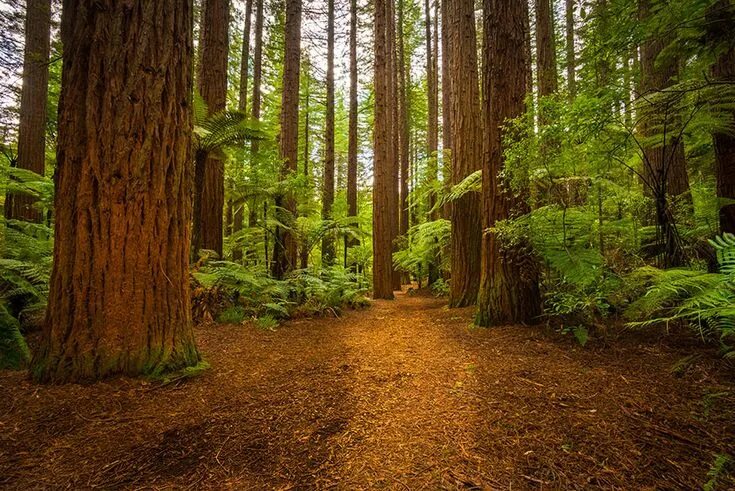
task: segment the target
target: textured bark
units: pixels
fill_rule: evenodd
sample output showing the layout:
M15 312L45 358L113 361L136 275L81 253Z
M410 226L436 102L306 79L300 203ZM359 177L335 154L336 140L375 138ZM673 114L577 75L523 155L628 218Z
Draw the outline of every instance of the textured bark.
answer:
M430 4L429 0L425 0L424 6L425 12L426 71L427 85L427 154L429 158L427 168L428 179L434 184L438 181L438 174L438 78L436 58L437 54L436 49L438 42L436 30L436 12L435 16L435 26L434 35L432 36L432 26ZM437 200L436 193L430 191L428 205L430 211L429 220L435 220L439 218L438 210L434 210ZM431 286L439 277L439 272L436 264L430 263L428 274L428 281Z
M390 112L390 158L392 174L391 197L392 208L391 215L392 222L391 231L392 253L398 252L398 240L400 225L400 195L399 191L400 185L400 137L398 73L399 69L396 31L397 31L395 0L387 3L388 10L387 15L389 24L387 37L389 48L389 78L390 96L389 100ZM393 268L392 275L393 290L400 290L402 281L401 274L397 269Z
M281 169L281 179L285 180L297 170L298 156L298 123L301 34L301 21L302 5L301 0L286 0L285 31L285 49L280 121L281 128L279 141L280 145L280 157L283 162ZM297 263L297 245L293 232L283 227L277 226L275 232L275 240L273 251L272 275L279 280L295 268ZM297 214L296 199L292 192L275 197L276 213L280 222L288 226L292 224Z
M538 77L538 95L542 97L550 95L557 91L557 77L555 59L555 48L552 13L552 0L535 0L536 28L537 71Z
M252 16L252 0L246 0L246 10L243 34L243 44L241 58L240 80L238 106L239 111L247 112L248 85L249 71L250 39ZM242 230L244 218L244 201L238 200L232 204L233 211L232 224L232 233L237 234ZM232 258L234 262L241 262L243 255L242 248L238 246L234 246L232 252Z
M731 31L735 21L735 7L731 0L719 0L711 6L707 13L708 41L714 50L716 59L711 69L712 77L716 80L735 83L735 43ZM716 161L717 191L717 196L724 199L735 200L735 137L732 133L722 132L716 132L713 137ZM720 209L720 226L721 232L735 233L735 204L727 204ZM735 110L730 115L730 124L735 123Z
M224 156L219 152L203 152L199 151L195 160L194 212L192 246L195 254L204 249L214 251L221 256L223 247L224 168ZM224 111L226 104L227 82L229 7L229 0L205 0L201 31L201 50L202 62L199 66L198 83L198 90L207 106L209 115Z
M334 77L334 0L327 0L328 6L327 49L326 103L325 130L325 154L322 201L322 220L328 220L332 218L332 209L334 201L335 185L335 94ZM335 258L335 245L333 235L327 232L322 239L322 264L327 265L333 265Z
M448 24L447 5L450 0L436 0L441 2L441 14L442 18L441 29L442 62L441 75L442 109L442 171L445 189L448 190L451 186L451 151L452 147L451 130L451 117L452 95L451 81L449 63L449 33ZM442 209L442 218L446 219L450 219L451 215L451 203L446 203Z
M304 153L303 158L304 162L303 171L307 186L311 187L310 164L310 103L311 93L310 72L311 70L308 58L302 60L304 67L304 71L307 75L306 80L304 107ZM310 249L310 245L305 242L301 246L299 251L300 259L300 269L306 269L308 266L308 262Z
M483 224L485 228L494 227L497 221L512 218L528 211L524 197L508 191L508 187L502 184L501 177L504 166L502 139L503 126L508 119L517 117L524 112L527 82L526 57L523 41L525 37L524 0L484 0L484 71L483 112L485 124L483 182L482 188L483 206ZM485 233L482 243L482 279L478 303L477 325L486 326L532 322L541 312L541 306L537 275L532 263L528 258L528 249L521 246L508 247L500 244L496 233Z
M451 124L452 137L452 183L457 184L470 174L481 168L482 156L482 135L474 11L473 0L449 0L447 14L449 37L449 75L453 92ZM474 193L469 193L453 203L451 216L452 236L451 281L449 303L450 307L461 307L471 305L476 302L480 279L481 214L480 201Z
M349 101L348 156L347 183L347 194L348 216L353 217L357 217L357 164L358 142L358 106L357 93L358 83L357 60L357 0L351 0L350 15L350 78ZM359 244L356 239L350 240L346 239L345 246L345 250L349 246L353 246Z
M48 72L51 7L50 0L27 0L25 24L25 43L23 67L23 81L20 107L17 167L43 175L45 170L45 150L46 112L48 88ZM32 197L20 194L16 195L9 193L5 203L5 216L9 219L19 219L39 222L42 214L33 206L35 201Z
M32 371L35 380L52 382L87 381L118 374L135 375L179 369L199 362L192 329L188 272L191 208L190 195L191 177L192 3L180 0L132 0L108 5L104 10L95 0L68 0L64 2L61 36L64 47L62 85L60 98L55 201L56 217L54 259L46 321Z
M565 11L566 25L566 61L567 83L567 88L570 99L576 98L576 67L574 14L575 0L566 0Z
M393 274L392 255L392 220L391 215L394 211L391 188L395 183L392 169L393 165L389 148L391 136L390 108L389 104L391 77L389 69L390 48L388 42L389 21L388 16L388 5L392 0L374 0L374 91L375 95L373 136L374 140L373 191L373 298L393 299L393 291L392 278Z

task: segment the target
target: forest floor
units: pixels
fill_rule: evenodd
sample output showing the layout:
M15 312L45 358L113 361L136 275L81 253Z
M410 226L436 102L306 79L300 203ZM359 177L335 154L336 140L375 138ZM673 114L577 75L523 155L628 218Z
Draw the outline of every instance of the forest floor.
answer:
M168 384L122 379L86 386L36 386L21 372L0 372L0 488L99 488L384 489L697 489L705 483L718 454L735 455L735 374L710 350L701 347L689 336L651 337L629 332L579 347L572 338L541 328L512 327L485 329L471 327L472 309L448 310L440 299L402 294L394 301L375 301L371 307L335 318L292 321L271 332L239 324L197 327L198 343L212 368L199 377ZM672 367L694 351L697 358L676 374ZM735 479L720 471L720 489L735 488Z

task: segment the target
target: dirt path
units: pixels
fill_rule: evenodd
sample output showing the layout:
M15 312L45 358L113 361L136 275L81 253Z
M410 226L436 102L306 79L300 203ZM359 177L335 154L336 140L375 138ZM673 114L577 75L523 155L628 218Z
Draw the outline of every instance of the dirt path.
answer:
M670 368L694 348L668 339L665 345L628 337L602 346L575 347L572 340L535 328L510 327L490 330L470 328L470 310L447 310L442 300L402 295L394 302L377 302L365 311L346 313L342 318L293 321L271 333L248 326L212 326L197 329L199 344L213 368L196 379L164 386L133 380L116 380L91 386L39 387L26 381L23 373L0 372L0 487L23 489L49 487L78 488L397 489L690 489L701 487L717 454L735 454L735 378L707 351L679 377ZM722 475L721 489L735 486L735 482Z

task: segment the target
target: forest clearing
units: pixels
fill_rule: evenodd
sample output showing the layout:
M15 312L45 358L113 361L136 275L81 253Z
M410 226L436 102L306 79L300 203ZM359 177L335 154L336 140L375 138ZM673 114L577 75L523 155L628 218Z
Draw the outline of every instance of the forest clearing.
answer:
M197 328L197 341L213 367L200 377L162 385L128 378L87 386L36 386L19 374L4 373L0 378L0 486L21 489L48 487L69 488L195 489L200 488L277 489L540 489L695 489L707 482L714 455L735 446L733 372L720 369L714 352L704 351L678 375L670 369L691 351L691 341L680 335L657 342L627 335L604 346L574 347L574 341L536 328L510 327L488 330L471 327L471 309L448 310L445 302L432 297L398 294L397 301L377 301L369 310L350 312L339 318L292 321L274 331L236 325L220 325ZM719 482L723 489L735 485L729 478Z
M0 0L0 432L0 489L700 489L708 491L735 489L735 35L735 0Z

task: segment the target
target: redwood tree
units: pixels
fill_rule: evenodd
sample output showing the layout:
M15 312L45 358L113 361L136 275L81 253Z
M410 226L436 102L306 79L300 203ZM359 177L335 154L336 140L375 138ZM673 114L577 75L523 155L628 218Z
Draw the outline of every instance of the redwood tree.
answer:
M449 44L449 74L452 92L451 119L452 161L452 183L456 184L481 167L482 153L480 100L477 61L477 48L474 13L474 2L470 0L448 0L447 13ZM480 279L480 251L482 230L481 225L480 200L474 193L469 193L453 203L451 215L452 233L451 281L449 303L450 307L461 307L471 305L476 302Z
M442 164L444 184L448 188L451 184L451 115L452 95L449 62L449 34L447 10L447 4L449 0L436 0L441 2L441 29L442 63L441 71L442 113ZM451 215L451 203L447 202L443 207L442 212L442 218L449 219Z
M285 51L283 71L283 84L281 101L279 151L282 160L281 175L283 181L297 171L298 157L298 123L301 38L301 21L302 5L301 0L286 0L285 21ZM291 192L277 194L275 201L277 218L286 226L276 226L273 253L272 275L279 279L295 268L297 261L297 245L293 234L289 227L293 222L297 213L295 196Z
M62 83L59 105L55 208L56 218L53 267L46 321L31 371L36 380L52 382L85 381L117 374L135 375L179 369L199 362L192 329L188 271L191 209L191 184L192 2L180 0L133 0L109 3L103 10L95 0L69 0L65 1L60 35L64 46Z
M350 7L350 34L349 38L350 52L350 66L349 70L350 76L349 101L348 156L347 181L347 194L348 216L353 217L357 217L357 160L358 142L357 138L358 134L358 112L357 89L358 85L357 60L357 0L351 0ZM348 245L356 245L356 241L345 238L345 257L347 254L347 249Z
M434 186L438 178L438 110L437 69L435 43L432 34L431 10L429 0L424 1L425 16L426 73L427 85L427 101L428 105L427 118L427 154L429 159L427 168L428 178ZM430 219L435 221L438 217L438 213L434 208L436 204L436 193L432 191L429 195L428 205L430 212ZM428 281L430 285L439 278L438 269L435 264L431 262L428 273Z
M557 79L555 59L555 48L552 9L552 0L535 0L536 28L537 69L538 77L538 95L542 97L550 95L556 92L557 88Z
M199 65L199 71L197 79L198 90L207 106L209 116L223 111L226 105L227 85L227 70L229 43L228 39L229 17L229 0L205 0L201 26L200 49L202 61ZM194 213L193 241L192 245L195 255L202 249L212 250L221 256L223 245L224 170L224 157L218 152L207 152L199 150L195 157Z
M45 157L46 112L48 87L48 69L50 38L51 0L27 0L26 5L25 30L25 42L19 124L17 168L30 170L40 175L44 175ZM15 195L9 193L5 203L5 216L9 219L18 219L37 221L41 220L41 213L33 206L34 202L32 197L25 195Z
M485 126L482 193L483 213L483 227L488 228L494 227L498 221L515 217L528 211L524 194L508 189L508 183L502 183L502 173L504 169L503 138L503 126L507 120L521 115L524 111L528 72L526 66L524 43L526 22L523 5L524 0L484 0L483 113ZM482 279L478 302L477 324L483 326L531 322L542 312L537 276L532 261L527 260L528 249L522 245L500 244L498 234L490 231L482 237Z
M393 299L392 233L393 221L391 216L395 210L392 199L391 186L395 186L391 157L389 149L391 135L390 108L389 104L391 77L389 66L390 48L388 42L389 21L388 17L390 0L374 0L374 90L375 94L373 135L374 141L373 185L373 298Z
M253 60L253 82L251 108L251 116L254 122L260 121L261 105L262 58L263 44L264 0L255 0L256 4L256 15L254 39ZM258 221L258 210L256 200L252 198L249 208L248 226L252 228L256 226ZM251 154L250 159L252 165L257 161L259 153L259 141L256 139L251 142ZM264 252L266 267L268 260L268 231L264 228L268 225L264 221L263 225L264 229ZM249 255L251 260L254 260L255 251L250 251ZM264 204L264 215L267 215L267 201Z

